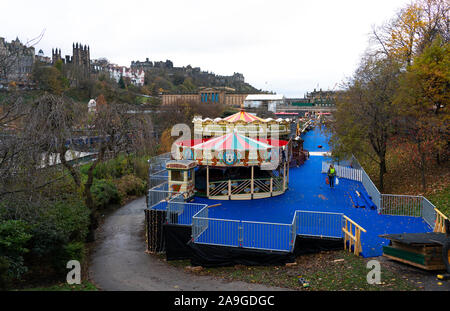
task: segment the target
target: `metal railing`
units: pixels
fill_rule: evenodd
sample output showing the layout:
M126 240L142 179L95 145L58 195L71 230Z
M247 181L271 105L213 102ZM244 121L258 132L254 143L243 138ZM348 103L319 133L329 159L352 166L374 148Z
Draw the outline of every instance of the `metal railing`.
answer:
M385 194L381 195L382 200L381 209L381 213L385 215L397 215L417 217L421 217L422 215L423 204L422 203L424 198L421 196L399 195Z
M206 206L193 216L192 225L192 238L194 243L266 250L286 252L292 252L295 245L295 240L297 235L334 238L343 238L343 214L335 213L308 211L296 211L291 224L250 221L235 220L211 218L208 217L208 208Z
M194 243L203 244L236 247L241 247L242 243L242 227L240 221L225 219L205 218L197 216L193 218L193 239Z
M172 200L167 203L167 223L172 224L187 225L191 225L192 223L193 216L199 212L203 208L207 207L207 204L191 203L172 201Z
M168 201L175 197L179 196L180 194L179 192L169 191L168 183L166 182L164 183L159 185L148 190L147 205L150 210L151 208L157 204L162 201Z
M353 154L352 157L346 162L354 168L361 171L361 182L363 185L370 198L377 207L377 213L382 214L400 216L422 217L427 224L436 231L437 223L440 220L438 215L442 214L428 199L422 196L399 195L385 194L381 194L380 192ZM322 172L324 172L325 168L328 169L327 162L322 162Z
M155 173L150 173L149 178L149 187L152 188L168 181L168 171L165 169L157 171L153 172Z
M422 206L421 215L424 220L430 227L434 227L435 229L436 232L436 226L434 225L438 223L438 216L440 212L436 209L436 208L429 200L424 197L423 196L422 202Z
M166 168L166 162L170 160L171 158L171 154L169 153L165 153L151 158L148 162L149 162L149 187L152 188L165 182L167 182L168 176L168 172Z
M359 169L356 169L339 165L338 164L334 164L334 166L336 170L336 175L340 178L344 178L361 182L362 180L363 171ZM327 173L330 165L332 163L328 162L322 162L322 173Z
M377 210L380 214L382 205L381 204L381 194L368 175L365 171L366 170L362 169L362 180L361 182L373 203L377 206Z
M194 242L197 241L200 236L208 227L208 209L207 207L202 209L193 216L192 223L192 238Z
M372 201L377 207L378 212L382 211L381 210L381 194L368 175L365 171L360 165L358 161L352 156L351 160L343 161L347 163L353 167L347 167L336 164L334 165L336 169L336 175L340 178L344 178L361 182L366 190L369 196ZM331 163L323 161L322 164L322 173L327 173L329 167Z
M274 177L270 178L262 178L254 179L252 184L252 180L248 179L227 180L223 181L209 182L209 197L227 196L231 196L244 194L261 193L267 193L283 191L283 177Z
M311 211L296 211L294 217L296 220L296 234L304 236L324 237L331 238L342 238L343 236L342 227L343 229L343 218L344 214L340 213L323 212Z
M291 234L291 224L273 223L250 221L241 221L240 223L242 227L242 243L240 246L244 248L278 251L291 251L292 244L291 243L292 239Z

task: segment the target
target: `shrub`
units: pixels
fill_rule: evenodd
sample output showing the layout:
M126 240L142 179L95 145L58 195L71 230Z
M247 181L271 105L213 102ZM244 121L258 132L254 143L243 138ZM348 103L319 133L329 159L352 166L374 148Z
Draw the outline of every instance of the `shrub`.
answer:
M42 212L32 221L31 230L32 234L30 255L26 257L32 261L37 261L42 266L52 267L54 271L59 272L66 271L65 262L61 262L66 259L67 247L72 243L83 243L88 233L89 220L90 211L81 200L77 201L58 201L42 208Z
M67 271L66 268L67 262L71 260L77 260L81 263L84 259L85 255L85 250L84 243L80 242L72 242L63 246L61 250L57 253L53 260L53 265L56 271L61 274Z
M140 178L133 175L126 175L121 178L115 182L118 190L119 196L122 203L126 197L129 196L138 196L143 195L145 194L146 186L146 182L141 179Z
M98 208L104 208L110 204L119 203L120 199L118 191L115 184L109 180L101 179L96 179L92 185L91 190L95 206Z
M11 278L11 277L8 272L9 270L9 262L5 257L1 257L0 255L0 290L5 290L10 286Z
M146 181L148 180L149 166L149 165L147 157L140 157L138 158L133 158L132 162L133 168L133 175L137 176L138 177L142 180Z
M2 262L3 270L7 264L7 276L18 279L23 274L28 271L24 263L23 255L29 251L26 246L31 237L28 226L25 222L17 220L8 220L0 223L0 257L2 257L3 264Z
M132 172L132 167L128 161L127 157L121 155L113 159L103 162L99 163L94 170L93 174L96 179L104 179L119 178ZM81 167L81 172L83 175L87 175L88 170L91 164L86 164Z

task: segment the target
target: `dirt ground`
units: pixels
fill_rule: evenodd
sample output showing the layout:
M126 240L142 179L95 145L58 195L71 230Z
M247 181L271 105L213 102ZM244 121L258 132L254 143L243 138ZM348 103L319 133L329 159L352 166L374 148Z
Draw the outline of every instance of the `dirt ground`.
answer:
M450 280L444 281L437 279L437 274L441 273L445 273L445 271L427 271L405 264L391 260L385 257L379 257L375 259L380 261L382 269L384 268L395 272L416 286L421 290L430 291L450 291Z

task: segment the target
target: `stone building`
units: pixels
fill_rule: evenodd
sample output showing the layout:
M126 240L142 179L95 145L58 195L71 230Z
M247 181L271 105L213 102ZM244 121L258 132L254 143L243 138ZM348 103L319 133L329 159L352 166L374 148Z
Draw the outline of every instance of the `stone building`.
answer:
M241 107L243 104L248 94L238 93L233 88L225 87L201 87L197 93L173 94L162 94L162 104L165 105L180 101L194 101L206 104L211 103L218 103L227 105L235 107Z
M37 61L44 64L52 64L52 59L50 57L46 56L45 55L42 49L40 49L38 53L35 57L35 61Z
M128 78L131 84L138 86L143 86L145 81L145 72L141 69L135 69L129 68L122 66L112 66L108 68L111 79L112 78L118 83L121 77L124 78Z
M29 47L21 43L19 39L17 38L9 43L5 39L0 36L0 83L4 84L6 83L15 82L21 84L26 84L30 79L35 59L35 51L34 47Z
M68 72L70 72L74 80L82 79L86 79L90 77L91 71L90 47L79 43L73 43L72 56L67 55L63 58L61 53L61 49L52 49L52 64L54 64L58 61L61 60L64 64L68 65Z
M150 58L146 58L146 60L141 62L142 61L132 61L131 64L130 68L134 70L142 70L146 71L154 69L170 69L174 68L173 63L173 62L169 60L163 61L157 61L153 62L148 59Z

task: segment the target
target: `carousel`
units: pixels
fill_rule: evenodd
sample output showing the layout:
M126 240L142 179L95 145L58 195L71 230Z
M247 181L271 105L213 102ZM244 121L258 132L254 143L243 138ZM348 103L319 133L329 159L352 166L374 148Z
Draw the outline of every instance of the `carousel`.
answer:
M236 131L238 133L246 136L255 137L262 137L289 140L291 119L284 119L280 118L276 119L271 118L263 119L246 112L243 108L237 113L225 118L217 118L215 119L195 117L193 121L194 125L194 133L195 137L209 138L214 136L218 136Z
M174 192L189 189L188 197L193 196L193 188L196 195L218 200L244 200L264 198L283 194L288 188L289 178L289 164L292 159L292 141L287 139L290 133L290 120L282 119L261 119L242 110L237 113L226 118L208 119L194 118L194 129L196 137L202 138L176 142L176 152L172 154L174 160L168 163L169 177L169 184Z

